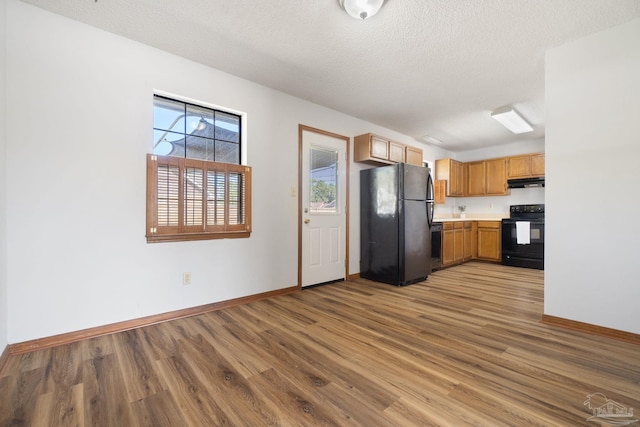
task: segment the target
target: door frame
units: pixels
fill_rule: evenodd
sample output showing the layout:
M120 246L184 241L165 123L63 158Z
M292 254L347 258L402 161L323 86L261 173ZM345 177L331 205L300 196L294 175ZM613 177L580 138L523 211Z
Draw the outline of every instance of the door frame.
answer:
M351 157L350 148L350 137L345 136L301 124L299 124L298 131L298 279L297 288L302 290L302 233L303 215L302 198L303 178L302 174L303 164L303 131L316 133L338 139L344 140L345 146L345 221L344 227L345 233L345 267L345 280L348 280L349 274L349 225L350 171L350 161Z

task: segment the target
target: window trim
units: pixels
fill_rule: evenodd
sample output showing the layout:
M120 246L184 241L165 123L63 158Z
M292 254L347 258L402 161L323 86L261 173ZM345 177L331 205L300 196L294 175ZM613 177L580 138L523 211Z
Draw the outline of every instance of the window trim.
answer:
M237 144L238 148L238 164L242 164L246 163L245 142L245 127L246 113L201 102L163 92L155 91L153 97L155 106L156 99L183 104L184 108L184 118L186 126L187 112L189 107L193 107L209 111L215 117L219 113L225 115L235 116L239 119L238 142L213 137L213 138L204 137L203 139L208 139L214 143L221 142L231 144ZM185 128L178 130L160 128L156 128L154 118L154 131L162 131L167 133L184 135L185 140L190 135ZM185 158L189 158L187 155L187 148L185 144ZM154 152L155 150L155 145L160 141L154 141Z
M216 162L178 157L147 154L147 164L146 237L148 243L174 241L186 241L231 238L246 238L250 236L251 232L251 167L243 165ZM203 191L203 224L200 231L194 231L194 226L184 224L183 218L184 202L184 187L183 182L184 170L188 166L202 169L206 173L210 171L222 172L226 174L239 173L243 176L244 186L244 220L242 224L228 224L229 201L228 194L228 180L225 180L225 217L223 225L206 226L206 219L207 192ZM160 164L180 167L179 198L179 225L162 227L158 226L158 168Z

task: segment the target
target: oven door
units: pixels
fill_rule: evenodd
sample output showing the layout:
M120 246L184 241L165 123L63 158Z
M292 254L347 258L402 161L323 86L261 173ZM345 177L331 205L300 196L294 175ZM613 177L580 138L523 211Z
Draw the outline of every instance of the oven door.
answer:
M502 264L530 268L544 269L544 220L528 220L502 219ZM518 243L516 224L517 221L529 221L529 244Z

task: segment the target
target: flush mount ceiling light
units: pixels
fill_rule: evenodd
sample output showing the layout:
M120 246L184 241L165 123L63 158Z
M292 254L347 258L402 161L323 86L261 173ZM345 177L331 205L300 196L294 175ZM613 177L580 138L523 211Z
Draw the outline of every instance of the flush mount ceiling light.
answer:
M522 118L514 108L510 106L505 106L492 111L491 116L512 132L515 134L519 134L533 131L532 126Z
M385 0L338 0L340 5L348 14L354 18L363 20L374 15L379 11L383 4Z
M431 144L442 145L443 143L442 141L432 136L426 135L421 138L421 139L426 142Z

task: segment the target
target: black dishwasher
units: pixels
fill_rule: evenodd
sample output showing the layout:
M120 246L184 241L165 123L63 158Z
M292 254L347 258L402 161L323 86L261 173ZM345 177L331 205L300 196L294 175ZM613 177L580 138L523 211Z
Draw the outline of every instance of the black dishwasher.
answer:
M431 265L432 271L440 270L442 263L441 255L442 241L442 227L443 227L441 222L433 222L431 229Z

